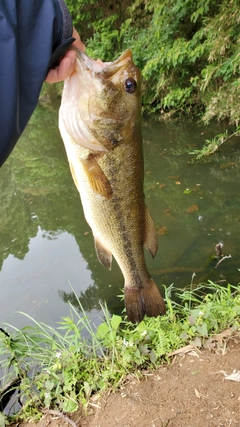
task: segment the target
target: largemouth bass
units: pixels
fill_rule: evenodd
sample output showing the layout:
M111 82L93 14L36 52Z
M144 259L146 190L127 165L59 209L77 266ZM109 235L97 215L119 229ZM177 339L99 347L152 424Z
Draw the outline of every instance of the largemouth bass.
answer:
M59 128L64 142L73 179L80 194L85 217L92 230L97 255L100 262L110 270L113 255L124 275L124 296L127 315L130 321L134 323L141 321L145 315L155 317L166 312L164 302L155 283L148 272L144 255L144 244L154 258L158 247L157 236L152 219L144 200L143 183L144 175L141 123L141 84L140 70L133 64L131 50L126 50L118 59L110 63L103 63L93 60L79 50L77 54L76 71L65 81L59 115Z

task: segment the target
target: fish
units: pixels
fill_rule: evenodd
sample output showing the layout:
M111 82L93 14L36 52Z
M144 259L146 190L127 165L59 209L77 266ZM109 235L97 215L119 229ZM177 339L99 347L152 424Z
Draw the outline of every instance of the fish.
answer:
M154 259L158 248L158 240L153 220L146 205L143 187L144 179L144 168L141 115L141 72L133 62L131 50L127 49L120 57L112 62L105 63L91 58L77 49L76 70L65 80L59 112L59 128L65 147L72 176L81 198L85 218L92 230L97 257L102 265L111 270L113 256L124 275L124 299L127 316L131 323L139 323L146 316L155 317L166 312L164 301L158 288L147 269L144 251L144 245Z

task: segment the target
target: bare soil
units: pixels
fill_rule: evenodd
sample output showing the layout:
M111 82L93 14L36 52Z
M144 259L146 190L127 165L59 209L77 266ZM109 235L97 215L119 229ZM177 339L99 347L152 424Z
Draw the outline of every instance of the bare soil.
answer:
M240 427L240 333L225 339L222 333L214 343L209 343L208 347L201 350L187 348L173 356L171 365L166 365L154 371L142 372L141 380L134 376L129 376L118 390L109 392L100 398L93 397L89 405L91 415L86 415L82 410L70 415L71 424L64 415L52 413L46 414L38 424L30 423L16 424L15 427L67 427L71 425L77 427ZM226 376L232 374L234 379L227 379Z

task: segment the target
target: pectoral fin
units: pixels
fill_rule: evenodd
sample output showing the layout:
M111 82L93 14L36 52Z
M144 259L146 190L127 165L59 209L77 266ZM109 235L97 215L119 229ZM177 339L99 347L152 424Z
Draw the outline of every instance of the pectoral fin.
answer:
M100 195L108 199L112 198L112 190L111 185L109 181L93 155L90 155L87 159L81 160L82 163L86 174L92 188L95 193Z
M112 253L109 251L94 237L95 248L98 259L102 265L108 268L108 270L111 270L112 257Z
M153 220L149 211L146 205L145 206L145 237L144 244L145 246L149 251L153 258L154 258L157 252L158 248L158 239Z

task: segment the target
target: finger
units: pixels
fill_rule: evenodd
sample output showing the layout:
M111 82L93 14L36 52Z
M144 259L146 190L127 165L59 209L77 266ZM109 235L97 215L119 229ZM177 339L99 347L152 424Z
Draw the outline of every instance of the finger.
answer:
M76 29L74 27L73 29L72 38L73 36L76 40L73 43L72 45L77 48L84 52L85 50L85 46L81 40L80 36Z
M75 50L68 50L65 54L63 59L68 58L69 58L72 64L75 64L76 58L77 55Z
M46 78L46 82L49 83L55 83L60 82L63 80L67 79L74 70L75 69L75 65L73 64L69 58L63 58L59 65L51 70L49 72Z
M59 82L66 79L67 78L71 75L75 68L75 65L76 53L72 51L75 55L65 55L65 56L61 61L59 65L53 69L50 70L46 78L46 82L50 83L54 83Z
M101 67L105 67L103 66L107 65L111 63L105 63L107 62L104 63L101 59L97 59L96 61Z

